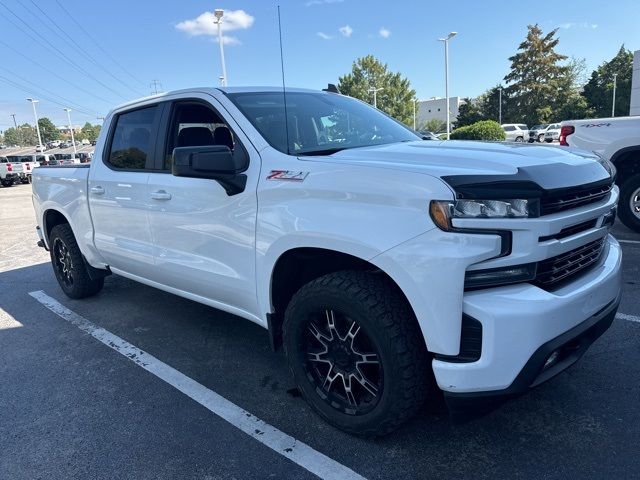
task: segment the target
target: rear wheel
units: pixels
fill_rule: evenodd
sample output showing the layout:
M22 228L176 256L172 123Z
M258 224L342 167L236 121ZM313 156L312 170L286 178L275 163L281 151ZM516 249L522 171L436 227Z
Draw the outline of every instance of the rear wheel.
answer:
M13 185L13 181L10 181L4 180L0 183L2 183L2 186L7 187L11 187Z
M624 225L636 232L640 233L640 174L635 174L627 179L620 187L620 196L618 204L618 210L619 216Z
M543 142L545 137L544 138L544 134L539 134L537 138L538 142L541 143Z
M406 301L389 281L379 275L364 272L344 271L320 277L301 288L294 296L285 313L284 332L284 346L290 369L302 394L314 410L329 423L346 432L369 436L389 433L413 416L423 404L426 397L429 377L427 352L418 325Z
M515 141L520 143L524 142L524 138L521 136L517 136L519 137L516 137Z
M50 255L54 273L59 284L64 293L71 298L76 299L85 298L96 294L103 288L104 278L92 279L89 274L86 264L77 244L71 228L68 224L61 224L53 227L49 236L50 251Z

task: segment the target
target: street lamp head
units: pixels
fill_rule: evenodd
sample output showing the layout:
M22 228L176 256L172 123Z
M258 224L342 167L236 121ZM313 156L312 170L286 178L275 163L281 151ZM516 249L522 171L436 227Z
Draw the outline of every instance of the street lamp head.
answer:
M40 101L32 98L27 98L27 102L28 101L32 103L36 103Z
M64 108L64 111L68 113L72 111L70 108Z
M447 37L447 39L450 39L456 36L458 32L452 31L452 33L451 31Z
M224 10L222 9L215 9L214 11L214 15L218 21L219 22L220 22L224 14Z

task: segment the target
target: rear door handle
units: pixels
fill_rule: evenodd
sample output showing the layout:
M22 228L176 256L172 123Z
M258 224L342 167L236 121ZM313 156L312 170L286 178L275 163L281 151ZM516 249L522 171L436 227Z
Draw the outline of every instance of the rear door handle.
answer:
M102 195L105 193L105 189L103 187L99 186L95 186L91 188L91 193L97 195Z
M169 200L173 197L172 196L171 194L163 190L159 190L151 193L151 198L155 200Z

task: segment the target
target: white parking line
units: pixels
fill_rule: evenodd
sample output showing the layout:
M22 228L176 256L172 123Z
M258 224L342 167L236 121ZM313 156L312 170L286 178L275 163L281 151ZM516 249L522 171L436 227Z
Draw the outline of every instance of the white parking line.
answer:
M617 239L619 243L636 244L640 244L640 241L634 240Z
M617 319L625 320L634 322L639 323L640 323L640 317L638 316L631 315L622 313L617 313L616 316Z
M106 330L93 324L88 320L65 307L42 291L36 291L28 293L52 312L104 344L128 358L137 365L161 379L248 435L322 479L365 479L352 470L270 425L228 400L154 357Z

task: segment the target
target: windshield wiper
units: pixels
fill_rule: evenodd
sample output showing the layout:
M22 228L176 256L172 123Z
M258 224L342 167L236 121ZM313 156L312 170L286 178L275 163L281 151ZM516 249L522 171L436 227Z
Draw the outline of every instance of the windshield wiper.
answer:
M340 151L347 149L349 147L336 147L332 148L319 150L312 150L308 151L296 152L296 155L307 156L312 156L331 155Z

